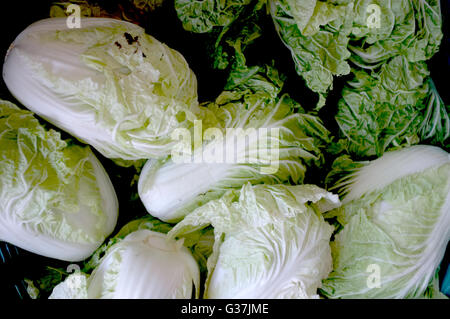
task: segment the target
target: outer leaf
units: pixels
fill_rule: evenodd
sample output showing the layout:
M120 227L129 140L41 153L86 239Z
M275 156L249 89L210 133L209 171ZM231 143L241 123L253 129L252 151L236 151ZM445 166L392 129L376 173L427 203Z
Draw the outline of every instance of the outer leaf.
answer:
M192 31L198 33L203 33L211 31L215 26L225 27L231 24L240 14L246 5L253 1L251 0L235 0L231 1L225 0L211 0L201 1L179 0L175 0L175 8L179 17L183 24L183 27L188 31Z
M346 60L350 57L350 53L347 49L351 28L353 3L349 1L343 1L339 3L310 0L305 2L286 0L272 0L269 5L276 29L285 45L291 50L297 72L305 81L308 87L313 91L319 93L320 97L317 108L322 107L325 103L326 94L332 88L333 77L350 73L350 67Z
M118 205L114 189L103 167L88 147L81 147L61 139L60 134L53 130L46 130L29 111L25 111L6 101L0 101L0 239L11 243L29 251L48 257L70 261L80 261L92 254L113 230L117 221Z
M203 228L210 224L214 227L215 241L213 253L208 260L209 275L206 284L205 298L317 298L317 289L320 285L321 278L326 277L330 270L331 262L329 243L333 228L324 221L320 213L337 206L339 202L338 197L313 185L288 186L280 185L253 185L245 184L240 191L229 191L220 199L212 201L194 211L174 227L168 234L173 237L184 236L195 230Z
M138 187L139 194L149 213L154 216L168 222L178 221L195 208L213 199L220 197L229 187L238 189L248 182L254 184L301 183L305 175L306 167L312 165L320 166L323 159L321 152L324 143L329 142L329 133L316 116L306 114L298 104L287 96L276 97L279 88L260 73L245 68L240 76L236 74L232 81L235 90L223 92L214 102L206 106L216 116L218 127L222 132L223 138L217 137L205 142L201 148L194 149L192 158L182 163L170 159L163 161L149 161L145 166L140 176ZM273 72L266 72L271 76L277 77ZM241 133L229 129L242 129ZM254 130L254 135L244 130ZM270 129L278 129L274 134ZM240 82L243 77L245 81Z
M27 107L52 123L83 141L90 144L107 157L122 159L117 163L164 156L170 153L173 143L170 136L174 129L180 127L190 127L198 109L196 79L182 55L145 33L144 29L136 25L115 19L81 18L81 28L68 29L64 17L39 21L28 27L17 37L8 53L4 66L3 77L12 94Z
M355 20L353 24L352 39L349 47L352 52L352 61L365 68L371 68L375 65L385 62L389 59L398 55L404 55L410 62L424 61L430 59L438 50L443 36L442 31L442 19L440 5L440 1L434 0L414 0L382 1L360 0L355 2ZM379 8L379 23L377 27L367 22L378 13L368 6L374 5Z
M369 74L363 71L355 71L353 81L343 90L336 119L342 132L349 140L349 152L361 157L365 156L382 155L385 150L391 148L416 144L422 139L433 139L434 142L443 143L450 136L450 120L445 106L428 78L429 73L425 63L409 63L405 57L399 56L382 66L380 72Z
M434 285L435 273L444 255L447 244L450 238L450 157L448 153L436 147L428 146L415 146L387 153L381 157L357 169L343 185L346 194L343 200L344 205L325 214L326 218L336 217L343 228L336 236L332 243L333 271L324 283L323 292L329 298L418 298L431 296L428 287Z
M128 234L124 239L109 247L97 268L88 276L82 273L71 275L62 283L56 286L50 298L62 298L117 299L151 299L155 298L162 299L187 299L191 298L195 284L198 296L199 276L198 266L191 254L181 243L173 240L168 240L166 234L143 229Z

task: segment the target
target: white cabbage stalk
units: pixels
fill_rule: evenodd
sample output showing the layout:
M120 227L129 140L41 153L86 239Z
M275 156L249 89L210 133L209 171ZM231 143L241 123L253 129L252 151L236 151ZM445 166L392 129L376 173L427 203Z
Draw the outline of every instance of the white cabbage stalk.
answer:
M245 183L260 184L302 183L308 165L319 165L322 158L321 149L322 143L328 139L328 132L318 117L303 112L297 103L285 95L278 98L268 98L267 94L225 91L217 99L215 103L209 103L208 108L219 120L219 127L223 138L215 136L211 141L205 141L202 147L194 150L192 160L179 163L172 158L165 160L151 160L146 163L139 177L138 190L141 200L150 214L166 222L177 222L196 208L213 199L217 199L231 188L240 189ZM233 94L245 95L243 101L235 98Z
M90 256L113 230L116 224L118 215L118 201L112 184L102 165L88 147L82 147L62 140L59 133L53 130L46 130L29 111L21 110L13 104L6 101L0 101L0 240L6 241L31 252L48 257L68 261L81 261Z
M11 45L3 65L3 78L10 92L25 106L58 127L95 148L103 155L125 165L129 161L163 157L170 154L173 143L171 135L174 128L190 126L198 109L196 78L181 54L147 34L143 28L128 22L105 18L81 18L81 28L68 29L65 18L50 18L33 23L20 34Z
M389 152L355 170L348 178L337 186L342 188L344 195L343 206L326 214L330 218L335 217L344 228L336 235L332 246L334 269L324 284L324 292L327 297L334 298L418 298L428 295L427 288L432 287L436 271L444 255L450 236L450 156L446 151L434 146L419 145Z
M52 299L174 299L189 299L193 297L193 291L198 297L199 289L200 271L197 263L189 250L183 246L183 241L177 241L170 239L164 234L145 229L141 229L131 233L122 240L114 244L109 248L97 267L93 271L91 275L76 273L69 276L66 280L55 287L49 299Z
M347 177L346 181L336 186L345 194L341 202L345 204L360 198L365 194L382 189L397 180L413 174L422 172L430 168L440 166L446 164L450 161L450 155L438 147L423 145L417 145L411 147L385 153L383 156L370 162L358 169Z
M321 281L326 278L332 269L330 241L334 228L323 219L321 213L339 206L339 197L314 185L287 186L283 185L256 185L246 184L240 190L231 190L219 199L211 201L189 214L168 233L172 237L182 237L210 225L214 226L215 241L212 255L208 259L208 272L204 297L214 299L222 298L255 299L294 298L319 298L317 290L321 285Z

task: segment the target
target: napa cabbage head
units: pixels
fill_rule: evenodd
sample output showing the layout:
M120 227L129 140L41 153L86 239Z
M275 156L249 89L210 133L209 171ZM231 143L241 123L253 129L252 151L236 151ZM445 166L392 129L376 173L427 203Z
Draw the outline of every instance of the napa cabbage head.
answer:
M261 25L262 21L267 14L265 8L265 4L266 0L207 0L203 1L175 0L175 8L178 17L186 31L204 34L205 49L206 53L214 68L223 69L230 67L234 64L235 54L232 44L239 41L243 51L249 45L262 36L262 29Z
M358 66L367 69L372 69L388 61L395 56L404 55L410 63L429 60L439 49L443 37L441 8L439 0L408 0L386 1L359 0L354 2L353 19L351 38L348 48L352 54L350 60Z
M164 222L148 214L130 221L123 226L122 226L120 230L99 248L95 252L83 265L82 271L86 273L90 273L99 266L105 253L111 246L116 244L123 240L130 234L137 231L144 230L166 234L173 228L174 224ZM183 241L177 244L181 244L189 250L199 265L200 271L203 274L206 270L206 260L211 255L214 242L214 235L212 227L208 227L191 233L183 238Z
M7 101L0 101L0 239L32 252L43 256L66 261L80 261L90 256L113 230L116 224L118 212L118 203L113 186L103 167L89 147L81 147L69 140L61 139L60 133L52 129L48 130L37 120L31 112L20 109L15 105Z
M109 246L93 271L89 274L80 271L70 275L53 289L50 299L188 299L199 294L199 285L200 275L199 266L189 250L183 246L183 241L169 240L166 234L143 228L131 232L122 239Z
M211 0L201 1L175 0L175 7L178 16L182 23L185 30L200 33L204 33L212 31L214 27L227 27L238 18L246 6L250 4L252 0L225 1Z
M276 70L270 67L245 68L233 70L227 85L228 89L218 96L214 102L204 104L216 119L216 127L210 127L203 131L199 130L197 136L202 138L198 147L190 151L190 143L187 144L188 156L179 156L177 151L169 158L157 161L147 161L140 175L138 186L139 196L150 214L167 222L177 222L194 209L213 199L219 198L230 188L239 189L248 182L255 184L301 183L305 177L308 167L320 167L323 162L322 148L330 140L329 132L316 115L306 113L301 106L287 95L280 94L282 82ZM189 139L195 139L195 134Z
M417 144L422 141L432 144L442 146L448 143L450 135L450 129L449 106L445 105L429 75L429 70L424 62L409 62L405 56L397 56L381 66L378 71L353 70L353 80L348 82L342 91L341 98L338 103L338 111L335 117L345 141L345 147L349 153L357 157L380 156L387 150L395 148Z
M284 0L268 0L271 15L276 29L281 39L291 52L297 73L305 80L307 87L320 96L316 108L320 108L325 104L326 96L333 86L333 77L350 73L350 67L347 61L351 54L347 47L349 42L353 18L353 1L324 1L310 0L306 1Z
M119 20L103 18L81 18L80 28L67 28L66 18L50 18L33 23L18 36L10 47L3 68L4 81L13 95L26 107L82 141L91 145L107 158L116 159L123 164L141 159L164 157L169 154L174 143L170 136L175 128L190 126L198 110L196 77L181 54L146 33L144 29L134 24Z
M210 225L214 228L215 241L212 254L208 259L208 273L205 285L204 298L218 299L222 298L261 299L286 298L319 298L317 290L321 285L321 281L327 277L332 268L330 240L334 228L323 219L321 213L339 206L339 197L314 185L252 185L248 183L238 190L229 190L219 199L211 201L195 210L176 225L168 234L172 238L181 238Z
M350 60L354 66L366 69L373 69L399 55L403 56L410 62L427 61L438 51L442 38L442 18L439 0L410 0L388 1L360 0L328 1L312 0L303 1L289 0L269 0L268 3L275 27L281 39L291 52L297 73L303 78L310 89L319 94L318 109L324 105L327 94L333 87L334 78L349 74L351 69Z
M331 244L333 260L333 271L323 283L322 292L327 298L413 298L434 297L440 295L435 287L438 282L435 275L443 257L450 237L450 155L445 151L435 146L418 145L385 153L382 157L369 162L357 162L352 164L348 158L338 159L334 169L348 172L336 185L342 197L342 206L326 213L325 218L336 221L339 229Z

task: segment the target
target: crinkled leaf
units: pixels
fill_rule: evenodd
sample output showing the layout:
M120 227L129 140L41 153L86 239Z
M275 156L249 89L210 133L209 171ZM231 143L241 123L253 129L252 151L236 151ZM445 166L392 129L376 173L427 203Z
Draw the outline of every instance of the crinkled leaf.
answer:
M170 137L173 130L180 127L189 128L196 117L194 113L198 112L197 89L196 79L182 55L146 33L144 29L136 25L115 19L81 18L81 28L67 29L66 19L55 18L39 21L22 32L8 53L4 67L4 79L12 94L27 107L58 127L94 147L107 158L118 159L120 164L143 159L164 157L170 153L174 143Z
M238 18L244 7L249 4L253 0L237 0L231 1L225 0L208 0L202 1L180 0L175 0L175 8L179 17L183 24L183 27L188 31L192 31L198 33L203 33L211 31L213 27L224 27L230 25L234 20Z
M117 219L117 198L110 180L100 163L89 148L79 146L68 140L62 140L59 132L47 129L28 111L20 109L10 102L0 100L0 172L0 238L32 252L52 258L71 261L78 261L88 257L114 229Z
M382 66L379 72L354 71L354 79L342 90L342 97L338 105L339 109L336 118L342 133L349 141L348 149L350 153L361 157L377 155L382 155L385 150L405 146L416 144L423 139L433 139L437 143L443 143L450 135L450 122L448 113L436 90L428 78L429 72L424 62L410 63L405 57L399 56Z
M325 282L322 291L325 296L332 298L420 298L435 295L427 289L433 285L435 273L444 255L450 236L450 217L449 213L450 197L450 157L446 152L436 147L428 146L415 146L408 148L390 152L375 160L353 170L348 179L340 182L345 191L342 206L326 213L325 218L336 218L342 227L332 243L333 271Z
M350 57L350 52L347 47L351 30L353 2L345 1L341 3L316 1L301 2L297 1L283 0L279 1L270 1L270 9L275 26L283 42L291 50L297 73L303 78L310 89L319 94L318 109L325 104L325 98L333 84L333 77L350 73L350 67L346 60Z
M338 197L313 185L290 186L278 185L271 186L246 184L240 190L230 190L221 198L210 202L194 211L174 227L168 235L172 237L182 237L210 225L214 227L215 240L213 253L208 260L208 273L205 298L317 298L317 289L320 285L321 278L326 277L330 270L331 262L329 241L333 228L324 221L320 213L337 206L339 202Z
M214 102L204 105L217 119L216 128L222 135L204 141L201 148L194 149L192 155L183 161L171 159L162 161L152 161L147 163L140 177L138 188L140 196L149 213L154 216L168 222L175 222L197 207L211 200L219 197L229 188L239 189L245 183L250 182L254 184L301 183L304 179L307 166L320 166L323 162L322 148L330 141L329 132L317 116L305 113L301 106L287 95L278 96L282 82L276 70L270 67L259 67L249 68L241 66L234 71L228 85L234 89L222 92Z
M430 59L438 50L443 36L442 31L442 18L439 0L414 0L382 1L362 0L355 1L354 12L355 16L353 24L352 39L349 47L352 52L352 61L358 65L366 68L370 68L400 54L405 56L411 62L424 61ZM373 18L379 17L378 26ZM373 8L374 4L377 8Z

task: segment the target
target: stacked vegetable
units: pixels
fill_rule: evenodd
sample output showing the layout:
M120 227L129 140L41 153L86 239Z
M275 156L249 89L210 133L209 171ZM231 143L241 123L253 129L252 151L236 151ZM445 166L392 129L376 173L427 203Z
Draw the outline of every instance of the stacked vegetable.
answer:
M156 39L136 24L112 18L82 17L79 28L67 28L66 18L41 19L24 30L9 48L3 68L3 78L10 92L29 112L3 100L0 111L1 170L0 238L37 254L67 262L79 262L78 271L48 284L50 298L409 298L440 297L438 271L450 237L450 156L447 149L450 133L449 112L430 77L426 62L437 52L442 38L440 2L420 0L395 3L357 0L333 1L258 0L250 1L176 1L173 9L188 32L208 34L205 45L212 58L212 67L227 72L227 81L215 99L199 101L196 76L182 54ZM290 50L296 70L310 90L319 94L315 105L303 105L285 89L286 78L274 63L250 62L248 52L268 30L263 20L271 17L273 30ZM145 209L139 218L117 223L118 201L110 180L90 146L104 162L111 160L114 167L128 167L135 172L139 199ZM328 98L336 78L351 73L336 105ZM323 108L335 114L337 132L328 129L321 116ZM75 138L64 142L56 129ZM42 295L29 280L30 292ZM32 114L55 126L50 128Z

